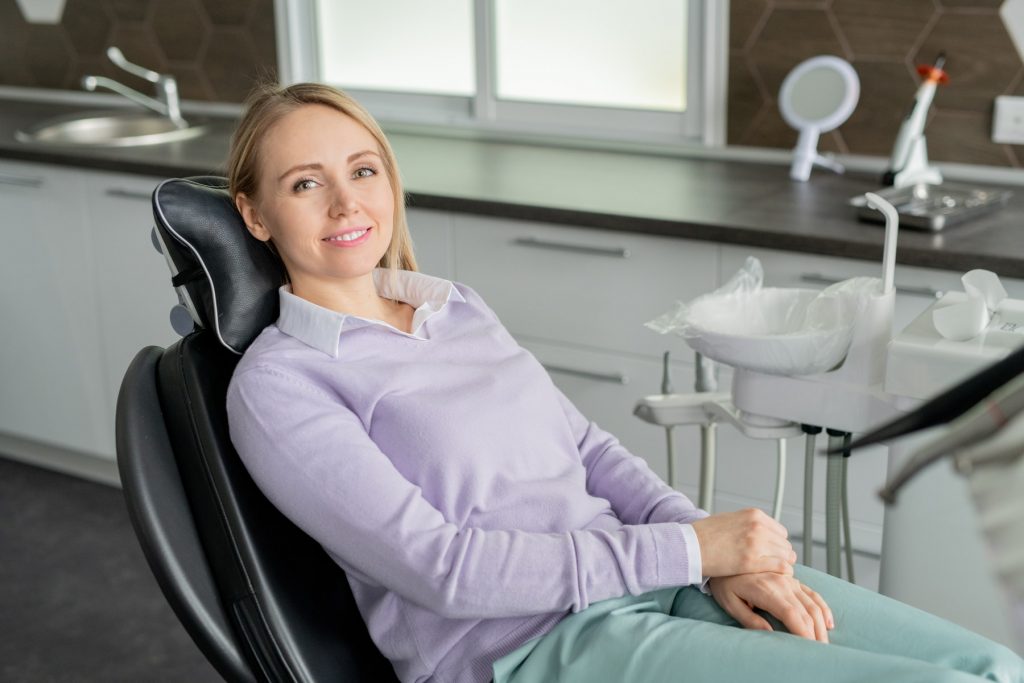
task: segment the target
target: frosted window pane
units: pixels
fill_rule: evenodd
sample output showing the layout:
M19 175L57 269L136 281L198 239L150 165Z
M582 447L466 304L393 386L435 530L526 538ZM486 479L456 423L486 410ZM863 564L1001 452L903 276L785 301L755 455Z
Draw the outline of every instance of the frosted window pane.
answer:
M472 0L380 0L376 2L355 2L351 0L316 0L321 80L344 87L469 96L475 93L475 85Z
M685 85L686 66L684 45L687 26L687 0L634 0L630 2L602 3L587 0L496 0L496 60L497 96L501 99L675 111L684 111L686 106Z

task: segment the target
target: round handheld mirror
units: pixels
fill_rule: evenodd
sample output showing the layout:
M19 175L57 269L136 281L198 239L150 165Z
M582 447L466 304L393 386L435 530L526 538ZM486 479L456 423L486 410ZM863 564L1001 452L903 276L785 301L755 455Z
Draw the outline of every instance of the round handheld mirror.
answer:
M788 124L799 131L800 135L794 153L790 177L797 180L807 180L815 163L828 167L842 173L843 167L836 162L817 153L817 142L821 133L830 131L844 123L854 110L859 98L860 86L856 72L848 62L835 56L823 55L808 59L796 66L785 78L779 93L779 103L781 114Z

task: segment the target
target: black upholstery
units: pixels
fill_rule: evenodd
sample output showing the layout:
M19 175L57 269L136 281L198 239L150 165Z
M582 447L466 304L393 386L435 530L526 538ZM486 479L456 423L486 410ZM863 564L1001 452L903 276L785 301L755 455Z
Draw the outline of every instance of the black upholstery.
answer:
M278 313L278 287L284 282L285 272L281 261L268 246L250 235L228 192L227 179L217 176L203 176L190 178L165 180L154 190L153 201L156 235L170 267L179 296L198 326L213 331L222 344L240 355L262 329L276 320Z
M118 396L116 433L118 464L132 522L148 561L168 601L198 646L226 681L396 682L393 668L372 643L352 597L345 574L317 544L278 512L255 486L230 443L225 404L226 388L240 356L223 342L224 327L194 331L165 350L151 346L140 351L126 373ZM276 297L276 276L254 280L233 273L253 266L237 259L227 272L212 272L213 279L228 278L234 290L232 302L265 302L268 286ZM265 324L266 309L258 305L233 318L233 304L218 306L219 320L234 319L229 335L245 347ZM215 231L224 230L223 222L185 207L163 205L165 216L175 212L175 228ZM191 188L202 195L200 206L211 196L205 183L179 182L162 184L157 193L167 192L168 187ZM189 189L163 197L172 204L191 202Z

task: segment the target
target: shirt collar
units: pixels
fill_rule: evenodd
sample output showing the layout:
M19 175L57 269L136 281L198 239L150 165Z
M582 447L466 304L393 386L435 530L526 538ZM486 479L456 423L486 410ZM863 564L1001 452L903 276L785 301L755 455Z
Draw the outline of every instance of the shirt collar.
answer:
M351 327L353 322L379 325L400 334L422 339L417 333L428 318L442 310L449 301L465 302L464 298L451 281L417 272L394 269L377 268L372 272L378 295L407 303L415 308L411 335L399 330L384 322L338 312L315 304L292 293L289 285L284 285L279 288L280 313L276 325L284 333L304 343L333 357L338 358L340 337L347 321Z

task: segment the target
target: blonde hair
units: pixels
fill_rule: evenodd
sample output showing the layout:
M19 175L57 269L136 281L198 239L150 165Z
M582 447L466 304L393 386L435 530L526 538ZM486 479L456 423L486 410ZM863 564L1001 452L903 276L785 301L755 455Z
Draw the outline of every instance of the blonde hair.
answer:
M233 135L228 162L229 191L232 198L242 193L251 198L256 198L259 181L260 159L260 143L275 124L288 114L306 105L317 104L332 108L361 124L375 139L379 147L385 172L390 182L394 196L393 232L390 246L377 265L390 269L417 270L405 209L405 198L394 152L385 134L371 114L353 98L339 89L316 83L299 83L288 86L266 85L258 87L249 97L246 110Z

